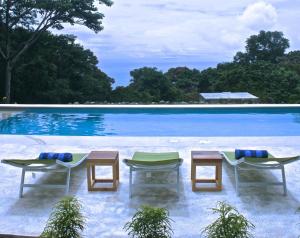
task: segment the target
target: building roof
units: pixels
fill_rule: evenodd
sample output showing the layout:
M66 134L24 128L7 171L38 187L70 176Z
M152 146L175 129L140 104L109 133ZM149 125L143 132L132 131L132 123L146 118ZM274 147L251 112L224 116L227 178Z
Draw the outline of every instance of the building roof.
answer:
M259 98L247 92L221 92L219 93L200 93L201 96L206 100L213 100L226 99L230 100L235 99L242 100L257 99Z

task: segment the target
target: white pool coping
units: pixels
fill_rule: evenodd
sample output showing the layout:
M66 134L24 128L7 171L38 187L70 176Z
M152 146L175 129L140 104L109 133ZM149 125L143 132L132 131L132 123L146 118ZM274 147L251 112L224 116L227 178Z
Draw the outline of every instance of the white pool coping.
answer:
M300 104L0 104L0 110L19 110L39 108L45 108L50 109L63 108L74 109L78 108L82 109L97 108L101 109L102 108L296 108L300 107Z

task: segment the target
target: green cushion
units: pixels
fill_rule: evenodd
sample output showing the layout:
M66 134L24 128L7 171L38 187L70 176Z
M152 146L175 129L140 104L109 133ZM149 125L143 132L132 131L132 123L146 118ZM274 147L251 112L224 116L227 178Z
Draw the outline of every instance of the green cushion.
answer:
M127 163L134 165L146 165L153 166L170 164L179 162L181 160L179 157L179 153L177 152L156 153L142 152L135 152L133 156L132 160L127 160Z
M179 159L179 153L177 152L158 153L138 152L135 152L133 156L132 160L141 161L148 161L152 162L157 161L161 161L170 160Z
M47 165L51 165L56 163L56 161L54 160L44 159L46 160L40 160L38 158L34 159L16 159L8 160L10 159L4 160L1 161L8 164L15 165L26 166L36 164ZM74 153L73 156L73 160L70 162L64 162L67 164L75 164L81 160L86 154L80 153Z
M71 154L73 155L73 160L70 162L65 162L63 163L70 164L75 164L79 162L85 155L86 157L86 153L75 153Z

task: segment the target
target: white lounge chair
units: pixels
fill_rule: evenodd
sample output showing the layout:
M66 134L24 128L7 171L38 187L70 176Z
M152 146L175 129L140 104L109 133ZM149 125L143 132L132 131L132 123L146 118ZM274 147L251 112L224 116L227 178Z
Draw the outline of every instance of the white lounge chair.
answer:
M34 159L11 159L13 160L7 159L1 160L2 163L8 164L12 166L17 167L22 169L22 173L21 177L19 195L20 199L23 195L23 187L37 187L56 188L54 189L60 188L65 189L65 194L69 194L70 181L71 169L77 166L83 162L87 158L88 154L73 154L73 160L70 162L63 162L59 160L52 160L48 159L44 160ZM46 173L49 172L62 173L66 173L66 184L32 184L24 182L25 178L25 172L42 172Z
M221 152L224 157L229 164L234 167L235 177L235 185L237 194L240 195L240 190L239 188L243 185L247 186L252 185L258 185L262 186L271 185L278 185L283 186L284 197L287 195L286 180L284 165L300 160L300 156L280 158L276 158L269 153L268 158L258 158L246 157L236 160L234 152ZM240 181L239 176L239 171L245 170L281 170L282 180L281 182L244 182Z

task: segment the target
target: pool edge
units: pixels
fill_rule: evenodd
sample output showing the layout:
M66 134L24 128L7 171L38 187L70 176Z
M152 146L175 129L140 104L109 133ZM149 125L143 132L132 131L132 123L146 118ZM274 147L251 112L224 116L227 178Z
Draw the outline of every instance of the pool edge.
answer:
M296 108L300 107L300 104L133 104L93 104L53 104L0 104L0 110L22 110L26 109L45 108L71 108L76 109L76 108L80 109L89 108L129 108Z

